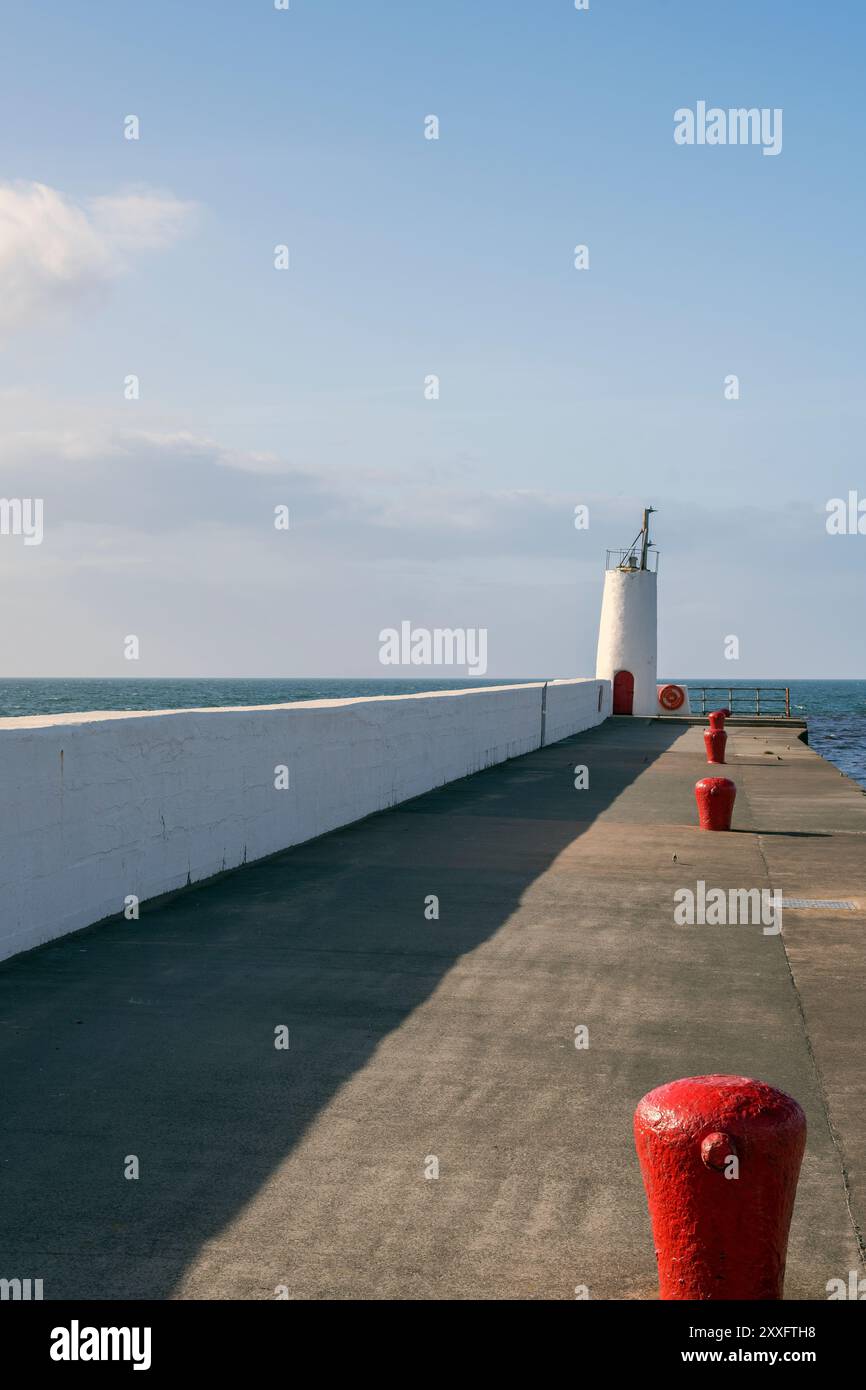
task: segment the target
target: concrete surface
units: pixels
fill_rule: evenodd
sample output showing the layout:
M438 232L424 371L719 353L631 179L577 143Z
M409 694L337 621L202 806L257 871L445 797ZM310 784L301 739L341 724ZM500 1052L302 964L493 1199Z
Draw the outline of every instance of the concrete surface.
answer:
M282 1286L292 1299L570 1299L585 1284L593 1298L652 1299L656 1291L653 1245L630 1130L636 1101L658 1083L711 1070L748 1073L790 1091L808 1112L809 1138L791 1235L787 1297L825 1299L827 1282L858 1268L866 1154L862 1029L866 986L866 796L784 729L736 728L728 744L739 792L733 834L697 830L692 785L706 770L699 727L624 719L486 771L145 910L137 924L115 919L0 966L0 1056L5 1134L0 1156L0 1277L44 1278L45 1297L272 1298ZM710 886L781 887L788 896L854 898L856 912L787 911L781 938L751 926L673 926L673 893L703 878ZM590 790L574 789L574 765L589 767ZM425 920L425 897L439 895L440 920ZM274 1049L274 1028L290 1028L289 1050ZM574 1048L574 1028L589 1027L589 1049ZM123 1178L129 1155L139 1158L139 1179Z

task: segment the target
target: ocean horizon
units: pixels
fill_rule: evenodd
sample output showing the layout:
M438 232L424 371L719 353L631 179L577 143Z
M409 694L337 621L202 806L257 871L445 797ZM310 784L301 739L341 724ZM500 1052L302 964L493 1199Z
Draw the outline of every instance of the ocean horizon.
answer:
M397 695L537 682L547 677L356 678L134 677L8 677L0 679L0 718L105 711L136 711L278 704L323 699L340 699L382 695ZM790 688L791 715L806 718L810 746L866 789L866 680L803 680L767 678L676 677L692 691L701 686L735 690L757 686Z

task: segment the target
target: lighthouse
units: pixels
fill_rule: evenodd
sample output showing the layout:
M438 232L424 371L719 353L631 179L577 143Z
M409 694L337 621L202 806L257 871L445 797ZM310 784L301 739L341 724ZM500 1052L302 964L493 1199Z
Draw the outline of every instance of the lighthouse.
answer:
M649 522L655 508L644 509L642 528L630 546L623 550L607 550L596 668L596 677L611 680L613 689L613 713L655 716L660 713L657 679L657 575L658 553L650 539Z

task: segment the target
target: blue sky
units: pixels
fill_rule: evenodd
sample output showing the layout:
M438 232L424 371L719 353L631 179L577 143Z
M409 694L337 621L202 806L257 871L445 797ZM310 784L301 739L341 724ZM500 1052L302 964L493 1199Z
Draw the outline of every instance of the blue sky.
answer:
M269 2L123 5L89 1L24 7L6 17L0 115L0 280L13 288L1 325L0 488L5 496L45 496L46 536L40 548L0 543L7 674L379 675L378 630L401 622L489 628L490 674L591 674L605 548L630 541L644 502L659 507L661 665L668 676L863 676L865 536L826 536L826 500L866 486L863 458L863 73L866 9L851 4L589 2L420 4L292 2L286 13ZM756 147L677 147L672 113L701 99L718 106L783 109L783 152L769 159ZM292 531L275 537L268 512L279 501L292 507ZM133 673L121 650L125 633L140 633L143 656ZM570 516L576 502L590 504L591 528L575 533ZM724 661L723 638L740 635L741 661ZM273 270L275 244L290 246L291 270ZM574 244L590 246L590 270L574 271ZM126 374L140 376L141 399L122 399ZM441 376L440 400L423 399L426 374ZM141 118L141 140L122 138L127 114ZM723 399L727 374L740 376L740 400ZM422 138L428 113L441 120L439 141ZM28 192L37 183L55 192L49 204Z

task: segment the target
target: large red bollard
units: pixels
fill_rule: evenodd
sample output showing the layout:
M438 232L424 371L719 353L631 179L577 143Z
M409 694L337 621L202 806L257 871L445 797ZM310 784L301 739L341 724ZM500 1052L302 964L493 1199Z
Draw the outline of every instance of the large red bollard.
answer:
M704 740L708 763L725 764L725 751L727 740L727 735L723 728L714 728L704 732Z
M736 786L730 779L718 777L705 777L696 782L695 793L698 809L700 828L705 830L722 831L730 831L736 792Z
M634 1117L635 1141L648 1202L659 1273L659 1292L661 1300L778 1300L782 1298L788 1235L806 1134L806 1119L795 1099L762 1082L739 1076L711 1075L678 1080L654 1089L639 1102Z
M723 730L725 725L725 720L731 713L729 709L720 709L709 713L708 717L709 723L710 730Z

